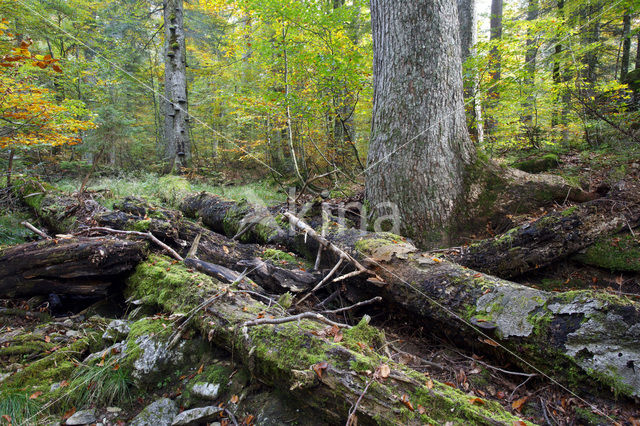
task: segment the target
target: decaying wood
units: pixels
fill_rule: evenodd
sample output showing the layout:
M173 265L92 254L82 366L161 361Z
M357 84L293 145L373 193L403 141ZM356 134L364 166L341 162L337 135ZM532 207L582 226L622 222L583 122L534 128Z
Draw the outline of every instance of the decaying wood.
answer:
M587 247L601 237L613 234L624 228L632 228L640 224L640 203L632 200L603 198L582 204L557 212L546 215L532 222L513 229L495 238L479 242L467 247L458 254L450 258L457 263L484 272L504 278L510 278L549 265L554 262L565 258Z
M0 253L0 297L20 297L36 295L48 295L52 293L91 296L105 295L114 282L121 281L124 274L131 272L144 257L145 243L109 238L83 238L43 241L23 244L6 249Z
M474 404L472 398L457 390L434 380L432 386L427 387L424 375L405 366L382 357L367 348L356 351L331 338L322 337L326 325L304 318L279 324L256 324L245 328L247 322L258 321L256 312L264 312L264 319L279 319L283 312L255 300L245 293L227 291L226 285L201 277L193 278L203 284L195 288L188 281L181 287L176 285L176 276L188 276L180 264L171 266L170 259L154 258L140 266L129 282L128 287L133 296L151 303L157 303L168 311L189 309L192 304L196 308L195 296L208 301L213 294L217 298L207 310L198 310L191 323L214 343L229 350L258 379L281 390L294 399L317 410L319 418L331 424L344 423L353 407L359 424L439 424L448 421L483 425L510 424L520 420L505 411L499 404L489 401ZM374 377L372 373L385 363L390 373ZM162 291L148 292L148 288L156 288ZM345 336L351 330L344 329Z

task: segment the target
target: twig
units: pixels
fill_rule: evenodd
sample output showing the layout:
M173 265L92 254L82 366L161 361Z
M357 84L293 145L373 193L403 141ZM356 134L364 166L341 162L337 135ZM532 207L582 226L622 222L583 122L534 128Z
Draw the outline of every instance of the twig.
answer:
M329 280L337 270L342 263L344 258L340 258L336 264L328 274L308 293L298 301L296 302L296 306L305 300L312 294L319 289L326 283L329 281Z
M540 402L544 418L545 418L545 420L549 426L554 426L554 423L552 423L548 416L546 405L543 400L542 397L539 397Z
M94 232L103 232L126 235L134 235L144 237L150 240L165 250L175 259L179 261L183 261L184 260L177 252L167 245L162 242L158 239L150 232L145 233L136 231L126 231L118 230L106 227L91 227L93 228L88 228L81 231L77 234L83 233Z
M45 239L51 239L51 237L43 231L40 230L28 222L24 221L20 223L28 229Z
M338 313L357 308L361 306L363 306L379 302L381 302L383 297L377 296L373 298L368 300L359 302L353 305L333 310L326 310L321 312L321 313L326 314L334 314Z
M332 293L325 299L318 304L313 307L319 307L324 306L328 303L332 301L340 294L341 290L339 287L337 290L336 290Z
M202 233L197 233L199 234L195 237L191 247L186 256L186 258L196 258L196 255L201 237L202 237Z
M352 328L347 324L337 323L330 320L318 313L312 312L306 312L292 316L277 318L264 318L253 320L248 321L242 324L242 327L247 327L268 324L281 324L294 321L298 321L302 319L312 319L334 326L334 325L343 328Z
M276 300L264 295L260 294L260 293L248 290L233 290L234 293L246 293L253 296L261 298L268 301L270 303L272 303L278 306L284 312L286 312L286 309L276 301Z
M509 401L512 401L513 397L518 389L526 384L533 376L529 376L513 390L511 394L510 393Z
M354 422L353 418L362 399L367 392L369 387L373 381L373 379L370 379L367 383L363 391L359 397L355 404L349 412L348 418L346 424L346 426L353 426L358 424Z
M230 410L225 408L224 411L228 416L231 421L234 425L234 426L238 426L238 423L234 415L229 411Z
M507 370L497 367L491 365L482 361L468 356L456 351L458 354L477 363L481 364L491 369L507 374L526 377L534 377L538 375L534 373L530 373L516 372Z
M367 270L357 270L343 275L334 279L332 282L338 282L360 275L364 273L369 273L369 271Z

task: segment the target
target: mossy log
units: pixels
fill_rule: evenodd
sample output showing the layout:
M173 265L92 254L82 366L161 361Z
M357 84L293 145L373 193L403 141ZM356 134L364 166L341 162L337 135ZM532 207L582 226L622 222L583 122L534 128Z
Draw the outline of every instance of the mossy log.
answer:
M198 311L191 323L214 343L227 349L251 371L258 379L287 393L300 402L313 408L328 422L334 424L344 423L353 407L359 424L443 424L448 421L457 424L515 424L519 419L508 413L498 403L477 399L442 383L430 380L424 375L376 353L369 347L384 344L382 334L363 322L351 329L343 329L344 339L337 344L332 337L322 338L322 331L327 326L307 319L279 324L266 324L248 327L243 324L260 316L279 317L285 314L276 306L269 307L239 290L224 285L212 278L189 270L167 258L152 256L147 262L140 264L128 283L128 296L161 306L169 312L188 312L212 295L219 295L209 308ZM373 374L382 363L389 367L389 371L374 379Z
M353 280L354 286L362 292L362 298L378 295L423 324L432 324L434 329L447 330L459 337L466 336L468 341L475 341L479 338L489 352L496 350L496 342L504 347L499 349L503 354L529 371L542 372L568 385L587 384L593 381L610 387L618 394L640 397L640 371L634 367L640 357L640 305L628 299L591 291L579 291L552 293L531 288L478 272L418 250L400 237L389 234L365 234L347 231L329 238L349 251L384 281Z
M462 265L503 278L510 278L549 265L554 262L565 258L589 246L602 237L608 236L628 227L636 227L640 222L640 203L604 198L577 205L561 211L548 214L532 222L513 229L497 237L479 242L463 249L460 254L452 256L452 260Z
M298 292L308 288L317 281L318 277L306 271L307 264L302 260L291 255L286 259L276 260L267 259L268 250L254 244L243 244L211 231L198 224L182 218L180 212L170 210L153 208L140 200L127 199L122 203L116 203L113 207L122 208L127 211L113 211L98 214L95 219L100 225L122 230L135 230L149 232L185 256L196 238L200 234L197 252L197 257L201 260L228 268L236 272L248 271L248 276L261 286L273 291L287 291ZM135 211L138 215L126 212Z
M108 238L86 238L48 240L23 244L6 249L0 253L0 297L20 297L36 295L63 294L94 296L106 295L111 285L125 274L132 271L145 255L145 243Z

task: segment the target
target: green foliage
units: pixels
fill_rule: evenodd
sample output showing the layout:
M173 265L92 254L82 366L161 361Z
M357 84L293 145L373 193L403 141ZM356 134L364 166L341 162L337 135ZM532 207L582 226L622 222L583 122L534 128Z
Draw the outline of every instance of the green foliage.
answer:
M112 359L102 365L82 365L77 368L69 385L73 391L67 394L70 402L76 406L85 406L90 405L109 406L121 404L128 402L131 397L130 387L132 383L130 372L124 368L120 368L119 364Z
M0 247L24 243L35 236L35 234L22 225L21 222L27 220L33 220L30 215L22 212L9 212L0 216Z

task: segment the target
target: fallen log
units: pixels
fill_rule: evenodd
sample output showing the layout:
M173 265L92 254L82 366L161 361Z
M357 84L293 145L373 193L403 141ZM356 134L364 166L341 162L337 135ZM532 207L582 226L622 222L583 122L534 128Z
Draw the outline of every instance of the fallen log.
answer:
M280 267L268 260L262 259L264 248L253 244L242 244L211 231L191 221L181 219L168 220L160 218L146 218L119 211L113 211L97 215L95 219L100 225L122 230L142 230L151 234L177 251L186 254L192 242L200 235L199 240L197 254L200 260L229 269L237 273L247 269L247 276L261 286L273 291L286 291L299 292L310 287L317 281L318 277L301 269L305 262L289 262L283 261ZM164 213L158 213L158 217L169 217L166 210Z
M100 296L106 295L113 283L132 271L145 256L145 244L140 242L107 238L85 238L79 238L43 241L23 244L0 251L0 297L21 297L37 295L61 294L89 296Z
M625 228L634 228L640 224L640 203L631 200L609 199L604 198L574 206L564 210L548 214L532 222L513 229L497 237L481 241L464 248L459 254L450 256L452 261L477 270L504 278L511 278L533 270L541 268L563 259L589 246L600 238L614 234Z
M214 343L227 349L261 381L277 388L304 404L314 408L321 418L331 424L344 423L350 417L353 424L443 424L447 422L488 425L515 424L521 420L506 412L498 403L469 396L445 384L432 380L404 365L396 363L370 349L378 344L365 335L376 335L378 340L384 338L364 322L350 329L343 329L344 340L336 343L331 335L326 337L326 325L304 318L294 322L289 321L279 324L251 324L261 313L275 322L282 313L276 306L270 307L257 301L241 290L235 291L209 277L189 272L182 264L173 264L170 259L153 255L148 261L140 265L128 282L127 291L131 297L162 306L168 312L189 312L201 305L200 301L215 299L208 308L197 310L191 323Z
M578 291L551 293L531 288L478 272L418 250L400 237L390 234L372 234L349 230L337 234L329 234L328 238L350 252L379 277L383 282L362 279L351 281L363 298L378 295L423 324L432 324L434 329L449 330L457 336L466 336L469 341L480 341L489 352L499 348L503 354L526 369L531 370L566 384L596 382L612 388L616 394L640 397L640 371L635 368L635 362L640 359L640 305L628 299L594 291ZM454 328L452 322L461 325Z

